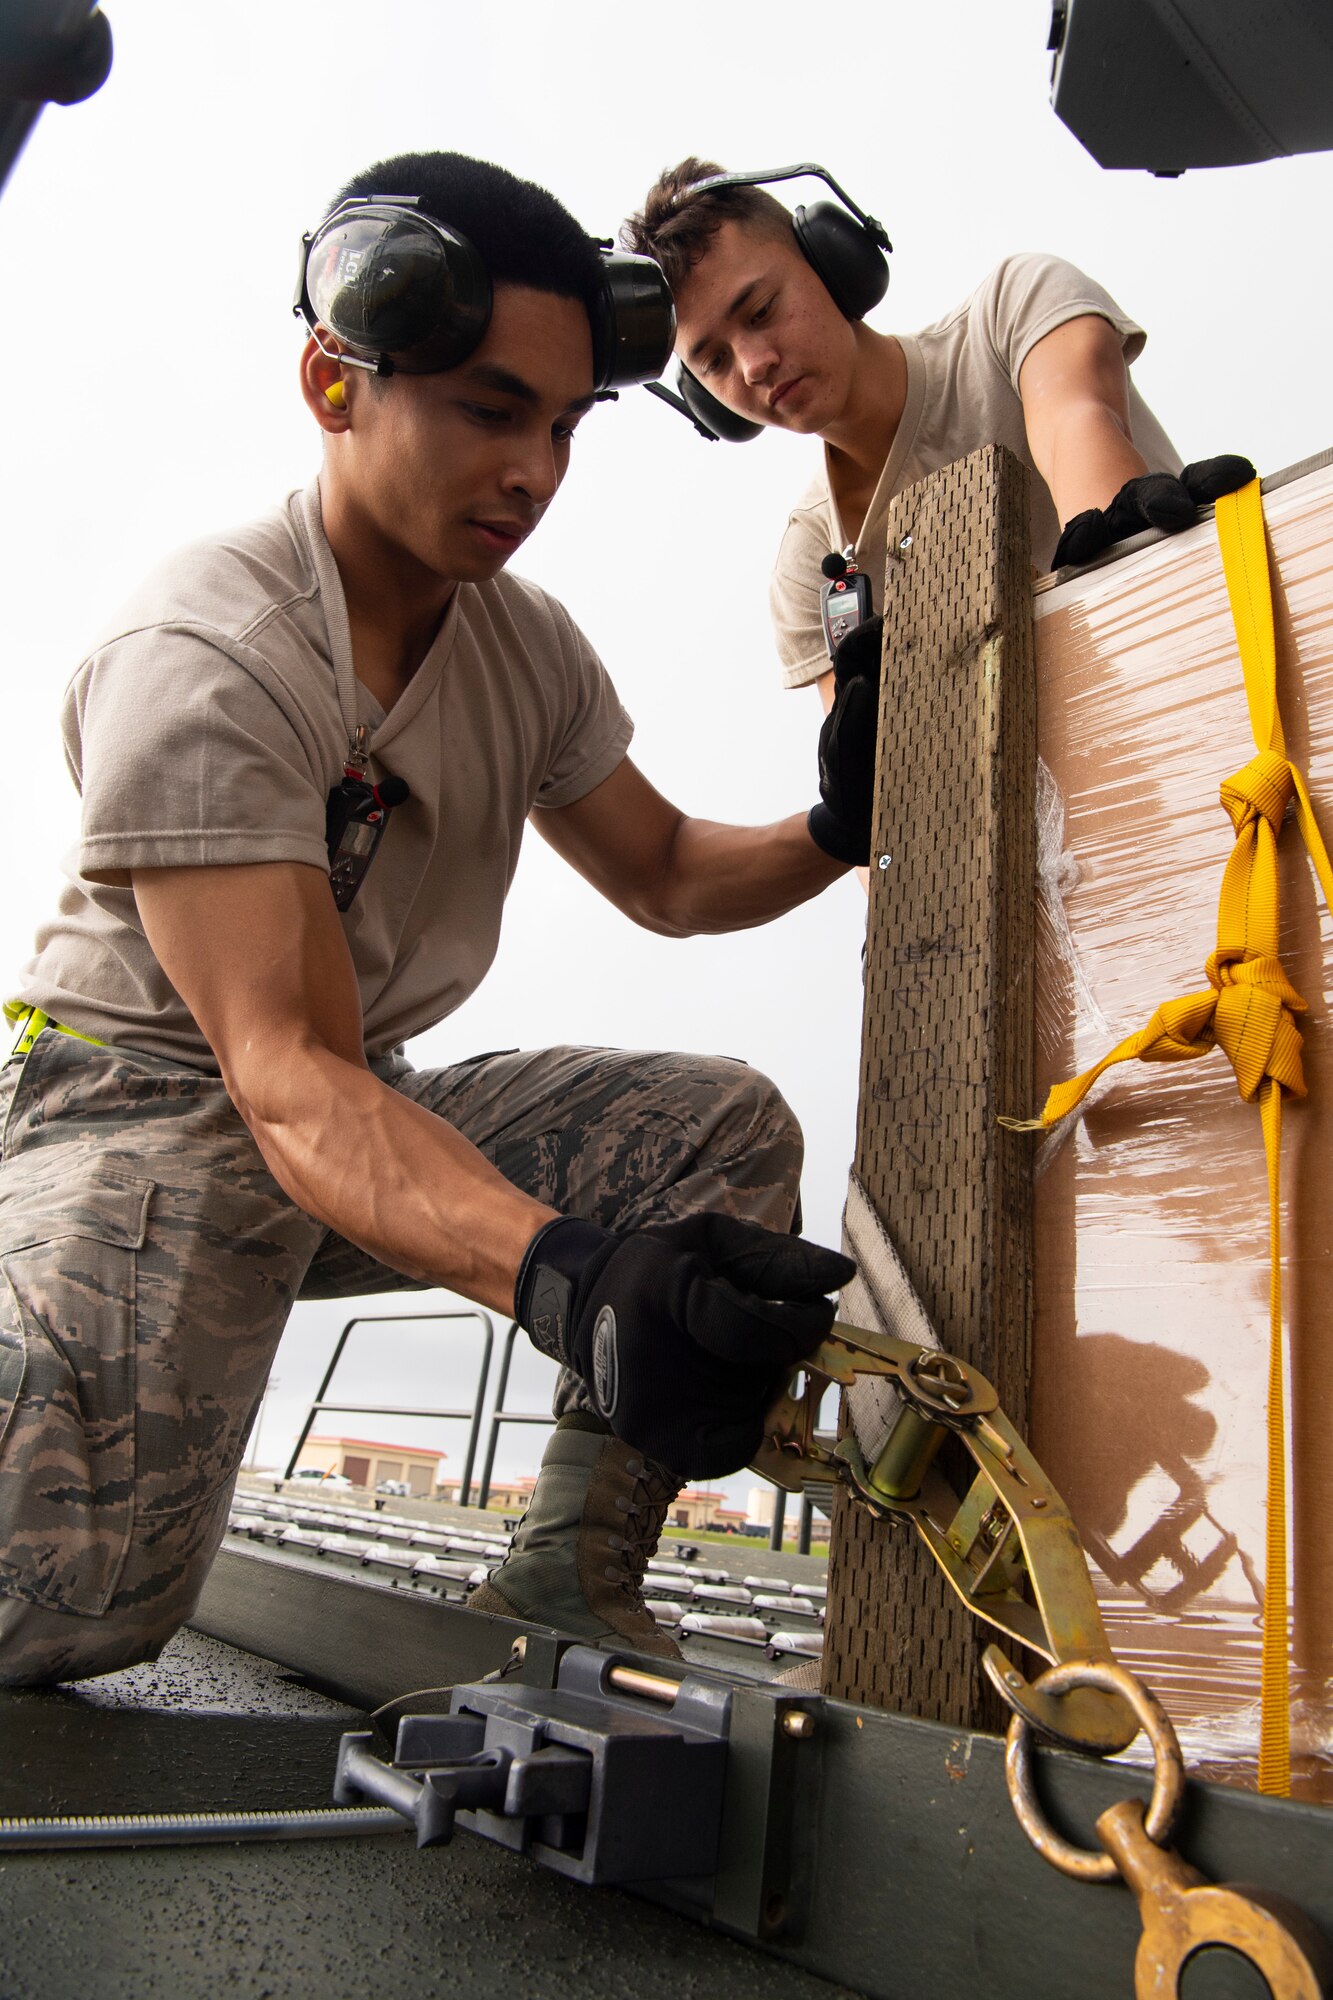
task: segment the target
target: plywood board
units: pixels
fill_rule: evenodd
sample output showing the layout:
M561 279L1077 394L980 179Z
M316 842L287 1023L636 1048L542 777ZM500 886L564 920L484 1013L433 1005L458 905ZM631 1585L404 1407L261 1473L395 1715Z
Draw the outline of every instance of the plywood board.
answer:
M865 1019L855 1165L944 1344L992 1379L1011 1418L1025 1423L1031 1264L1030 1142L999 1127L996 1117L1031 1098L1035 749L1025 471L1006 451L991 446L899 495L890 514L880 726L879 797L871 864ZM839 1496L833 1523L823 1681L826 1692L964 1726L998 1718L979 1666L990 1632L967 1614L915 1536L886 1526Z

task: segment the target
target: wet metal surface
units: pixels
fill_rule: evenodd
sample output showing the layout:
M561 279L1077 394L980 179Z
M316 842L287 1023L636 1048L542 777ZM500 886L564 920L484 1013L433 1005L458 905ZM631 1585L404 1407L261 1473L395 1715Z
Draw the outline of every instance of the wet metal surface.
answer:
M390 1994L440 2000L722 2000L849 2000L852 1992L615 1891L591 1890L562 1880L499 1848L461 1834L449 1848L422 1856L405 1835L289 1846L16 1857L0 1861L0 1990L7 2000L229 2000L383 2000Z
M406 1832L372 1838L291 1843L0 1855L0 1995L5 2000L217 2000L378 2000L390 1993L426 2000L494 2000L595 1995L602 2000L847 2000L852 1991L617 1892L572 1885L491 1844L461 1834L449 1848L421 1855ZM304 1687L287 1669L195 1632L179 1634L156 1665L46 1693L0 1694L0 1814L249 1806L328 1805L337 1736L361 1715Z

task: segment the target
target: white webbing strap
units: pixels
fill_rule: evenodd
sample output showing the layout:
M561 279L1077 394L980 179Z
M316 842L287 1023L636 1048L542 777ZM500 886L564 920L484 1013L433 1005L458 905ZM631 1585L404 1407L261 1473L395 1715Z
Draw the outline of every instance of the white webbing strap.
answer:
M887 1231L855 1171L849 1177L842 1233L843 1251L857 1262L857 1274L840 1294L839 1317L854 1325L937 1350L941 1344ZM885 1378L859 1377L847 1391L848 1415L858 1444L868 1463L873 1464L887 1442L902 1402L897 1390Z

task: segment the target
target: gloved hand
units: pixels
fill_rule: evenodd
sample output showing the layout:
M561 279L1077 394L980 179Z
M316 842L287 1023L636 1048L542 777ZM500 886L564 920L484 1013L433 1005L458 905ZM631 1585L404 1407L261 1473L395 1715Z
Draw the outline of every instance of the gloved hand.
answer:
M1232 453L1185 465L1179 477L1163 473L1142 474L1126 482L1105 509L1092 508L1073 517L1064 527L1053 556L1051 569L1086 564L1111 545L1150 527L1174 534L1195 521L1197 507L1238 489L1256 477L1250 460Z
M577 1372L615 1435L685 1478L717 1477L746 1465L761 1443L763 1416L799 1360L814 1349L833 1323L834 1307L825 1294L847 1282L856 1268L848 1258L801 1239L721 1214L703 1213L619 1236L578 1218L558 1217L538 1231L525 1252L516 1283L515 1315L540 1350Z
M835 860L865 866L869 860L873 814L883 616L877 614L854 628L836 647L833 658L836 694L819 736L820 802L811 809L807 822L813 841Z

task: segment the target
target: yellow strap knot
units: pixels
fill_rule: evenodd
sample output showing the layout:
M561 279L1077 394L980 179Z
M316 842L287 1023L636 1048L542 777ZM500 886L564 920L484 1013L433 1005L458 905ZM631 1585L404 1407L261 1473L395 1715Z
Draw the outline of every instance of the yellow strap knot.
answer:
M1272 749L1259 751L1244 768L1221 783L1220 797L1237 833L1257 814L1266 822L1274 837L1278 836L1295 788L1292 766L1285 757Z
M1241 1099L1252 1103L1268 1077L1299 1098L1307 1095L1301 1059L1303 1039L1293 1020L1294 1011L1306 1012L1305 1002L1294 992L1275 957L1227 964L1221 970L1213 1023L1214 1037L1232 1063Z

